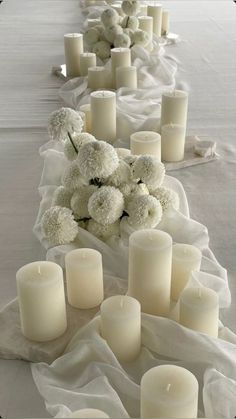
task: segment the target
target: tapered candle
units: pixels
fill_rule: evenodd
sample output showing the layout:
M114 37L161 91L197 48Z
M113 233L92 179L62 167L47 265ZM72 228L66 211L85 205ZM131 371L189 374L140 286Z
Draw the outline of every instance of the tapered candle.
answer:
M130 142L131 154L136 155L146 155L144 154L154 155L160 162L161 160L161 138L160 134L157 133L152 131L142 131L131 134L130 138Z
M161 365L148 370L143 376L141 382L141 418L197 418L198 406L198 396L199 388L197 379L191 372L184 368L174 365Z
M19 269L16 275L17 288L19 303L21 326L22 332L25 337L31 340L40 342L49 341L57 338L63 334L67 328L66 309L64 287L62 267L52 262L38 261L26 265Z
M132 297L119 295L121 296L114 296L107 299L101 304L101 333L115 355L121 362L128 362L134 360L139 355L141 346L141 311L139 302Z
M115 141L116 137L116 94L111 91L97 91L90 94L91 102L91 132L95 137L96 139L101 140L107 141L111 143Z
M153 19L153 33L158 36L160 37L161 36L162 18L162 5L160 4L156 4L154 5L148 5L147 11L147 15L152 17Z
M96 54L88 52L87 52L80 54L80 76L84 77L88 75L88 69L91 67L96 67Z
M127 67L131 66L131 53L130 48L113 48L111 51L111 65L112 77L112 81L113 87L116 87L116 71L117 67Z
M96 66L94 67L88 68L88 88L92 89L93 90L104 89L109 87L110 74L107 68Z
M88 408L86 409L82 409L72 412L67 418L90 419L94 418L95 419L109 418L109 417L106 413L102 411L97 409Z
M208 288L203 287L201 288L186 288L182 293L180 297L180 311L179 322L184 326L190 329L203 333L207 334L214 337L218 337L218 330L219 308L219 302L217 293L213 290Z
M80 54L83 53L83 35L79 33L72 33L68 34L64 34L64 47L65 55L66 69L66 73L67 77L76 77L80 76Z
M168 34L169 30L169 10L164 9L162 12L162 35L164 35Z
M184 91L180 90L175 90L171 92L167 92L162 95L161 116L161 126L168 124L178 124L186 127L187 123L188 98L188 93Z
M185 143L186 127L182 125L176 124L166 124L161 127L161 138L162 156L162 160L169 162L175 162L180 161L184 159L185 147Z
M85 122L84 131L90 133L91 133L91 106L90 104L86 104L79 107L80 111L84 112L85 116Z
M130 66L128 67L118 67L116 70L116 88L118 89L124 87L130 88L133 89L137 89L137 68L134 66Z

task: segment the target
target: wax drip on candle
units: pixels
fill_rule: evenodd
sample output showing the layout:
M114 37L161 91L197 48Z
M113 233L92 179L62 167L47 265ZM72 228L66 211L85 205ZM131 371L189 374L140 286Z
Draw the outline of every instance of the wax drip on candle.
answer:
M166 388L166 391L169 392L171 387L171 384L169 383Z

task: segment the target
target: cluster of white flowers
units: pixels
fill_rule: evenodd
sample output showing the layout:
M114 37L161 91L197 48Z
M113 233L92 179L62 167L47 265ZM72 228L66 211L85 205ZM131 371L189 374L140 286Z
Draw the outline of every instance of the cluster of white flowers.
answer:
M48 132L51 139L59 141L65 141L68 137L68 135L72 135L74 133L82 133L84 123L80 113L70 108L62 108L55 111L50 115L48 123Z
M139 21L136 15L138 14L140 7L140 1L136 0L123 0L122 5L122 10L125 16L120 17L116 10L110 7L103 11L101 17L101 24L95 26L87 29L84 35L84 40L89 50L95 53L100 58L104 60L110 57L112 48L124 47L128 48L134 45L139 45L145 47L150 43L150 35L146 32L139 29Z

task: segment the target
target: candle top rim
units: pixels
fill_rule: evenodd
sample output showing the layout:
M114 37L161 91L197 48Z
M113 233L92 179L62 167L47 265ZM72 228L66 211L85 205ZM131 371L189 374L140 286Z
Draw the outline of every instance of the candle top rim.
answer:
M163 6L163 4L161 3L157 3L154 5L148 5L147 4L148 8L154 8L152 9L157 8L162 8Z
M181 294L180 297L180 304L188 306L192 309L196 308L207 309L216 307L219 303L219 297L218 295L213 289L209 288L203 286L203 287L198 288L194 287L189 287L184 289ZM200 290L200 295L199 293Z
M94 249L86 248L82 248L80 249L75 249L69 252L65 255L65 259L66 263L79 265L84 266L92 266L97 265L102 263L102 256L100 252ZM93 259L91 261L91 257L92 255Z
M124 52L129 52L130 54L130 48L124 47L115 47L117 48L112 48L111 51L111 53Z
M36 285L42 286L49 283L60 282L63 278L63 271L60 265L56 264L55 262L47 261L36 261L27 264L21 267L16 273L16 278L17 282L22 283L29 283L33 286Z
M110 318L117 319L127 317L135 316L140 313L140 317L141 315L141 306L138 300L130 296L126 295L115 295L105 299L102 303L100 309L102 318L102 314L109 315ZM123 306L121 303L123 300ZM110 310L112 307L112 313Z
M116 93L112 91L108 90L98 90L93 92L89 95L92 97L96 99L103 99L107 98L116 97Z
M162 96L172 98L187 98L188 96L188 92L183 90L173 90L175 91L171 90L173 91L164 92L162 95Z
M68 33L64 35L64 37L69 38L78 38L83 37L83 34L79 33Z
M137 67L135 66L129 65L131 66L120 66L116 67L116 72L124 71L137 70Z
M104 71L105 69L105 67L103 66L92 66L88 68L88 72L95 71L96 72L100 71Z
M197 259L200 260L201 260L202 256L202 252L196 246L188 244L181 243L178 243L174 244L172 249L173 253L173 258L178 260L182 260L186 258L188 261L192 261ZM186 250L187 252L183 251Z
M79 54L81 55L79 56L86 57L94 57L95 56L96 58L96 54L92 52L84 52Z
M150 143L158 141L161 141L161 137L160 134L153 131L140 131L130 135L130 140L135 142L146 143ZM143 138L146 136L150 136L150 138Z
M130 235L129 241L129 245L144 250L142 251L147 251L163 250L172 246L172 237L167 233L163 231L154 229L146 229L144 230L138 230L134 232ZM141 238L141 243L140 241Z

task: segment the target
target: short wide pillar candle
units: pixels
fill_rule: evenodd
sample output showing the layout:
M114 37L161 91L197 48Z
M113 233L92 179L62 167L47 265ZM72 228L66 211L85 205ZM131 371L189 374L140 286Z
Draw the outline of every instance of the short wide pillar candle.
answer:
M154 155L160 162L161 160L161 135L153 131L140 131L135 133L131 134L130 138L130 142L131 154L136 155Z
M188 98L188 93L184 91L180 90L173 90L175 91L165 93L162 95L161 114L161 126L168 124L178 124L186 127L187 123Z
M184 159L185 147L185 143L186 127L178 124L174 124L166 124L161 127L161 133L162 155L162 160L169 162L175 162L180 161Z
M72 33L64 35L64 47L65 55L66 69L66 73L68 77L78 77L80 74L80 54L83 53L83 35L79 33Z
M162 231L156 230L148 229L146 230L140 230L132 233L129 239L129 271L128 294L138 300L141 304L142 312L159 316L167 316L169 311L170 305L171 277L172 249L172 239L170 235Z
M64 333L67 327L66 310L63 275L62 267L52 262L38 261L26 265L19 269L16 275L17 288L21 322L21 327L23 335L30 340L42 342L52 340L57 338Z
M119 295L108 298L101 304L101 333L115 355L121 362L126 362L134 360L139 354L141 346L141 312L140 303L132 297Z
M67 291L69 304L76 308L85 309L93 308L101 304L104 298L103 279L102 256L97 250L85 248L83 249L76 249L66 254L65 259L66 273Z
M186 286L191 276L191 272L200 270L202 255L200 250L196 247L192 245L186 244L174 244L172 251L172 269L171 292L171 297L174 301L178 300L181 293Z
M141 381L141 418L197 418L198 406L198 396L199 388L197 379L191 372L184 368L173 365L161 365L151 369L144 374Z
M124 87L130 88L133 89L137 89L137 68L134 66L130 66L128 67L118 67L116 70L116 88L118 89Z
M160 37L161 36L162 20L162 6L161 4L157 4L155 5L148 5L147 11L147 15L152 17L153 19L153 33L158 36Z
M111 49L111 61L112 79L113 87L116 87L116 69L119 67L127 67L131 66L131 53L130 48L115 48Z
M88 69L91 67L96 67L96 54L90 52L87 52L80 54L80 76L84 77L88 75Z
M107 141L111 143L115 141L116 137L116 96L115 92L109 91L97 91L90 94L91 102L91 132L97 140L102 140Z
M218 337L219 304L218 297L217 293L213 290L205 287L199 288L186 288L182 293L180 297L180 315L179 322L184 326L190 329L207 334L214 337Z
M88 409L82 409L72 412L67 418L90 419L94 418L95 419L109 418L109 416L104 412L100 410L91 408L86 408Z
M90 104L87 104L80 106L79 110L85 114L85 122L84 131L90 133L91 131L91 106Z
M93 67L88 68L88 88L92 89L93 90L104 89L108 87L109 85L109 80L110 74L109 76L109 71L103 67L97 66Z

